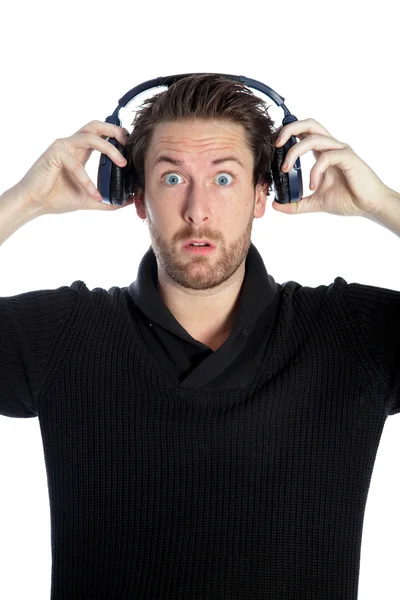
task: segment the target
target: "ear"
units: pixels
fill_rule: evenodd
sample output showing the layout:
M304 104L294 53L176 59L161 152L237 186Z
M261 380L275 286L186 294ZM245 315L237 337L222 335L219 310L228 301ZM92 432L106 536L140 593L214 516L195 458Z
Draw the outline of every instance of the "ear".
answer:
M255 196L254 217L259 218L263 216L265 212L267 196L268 189L269 185L268 184L260 184L256 185Z
M148 217L147 216L146 210L144 202L144 193L142 189L138 188L137 192L134 194L133 198L133 202L135 203L137 215L142 219L144 220Z

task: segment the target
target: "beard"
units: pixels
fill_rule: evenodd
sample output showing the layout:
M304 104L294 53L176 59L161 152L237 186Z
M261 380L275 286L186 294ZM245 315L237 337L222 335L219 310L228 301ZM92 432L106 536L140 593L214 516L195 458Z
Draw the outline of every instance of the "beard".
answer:
M244 271L246 258L251 244L251 236L254 214L249 219L244 229L237 238L225 244L219 240L214 242L214 236L208 236L205 230L202 235L192 236L210 240L215 246L208 255L192 254L183 249L184 242L191 236L191 231L186 234L183 241L176 241L166 240L151 221L147 217L145 221L148 225L152 248L157 259L158 273L163 272L163 277L167 276L171 280L184 288L196 290L210 290L222 285L235 276L239 269Z

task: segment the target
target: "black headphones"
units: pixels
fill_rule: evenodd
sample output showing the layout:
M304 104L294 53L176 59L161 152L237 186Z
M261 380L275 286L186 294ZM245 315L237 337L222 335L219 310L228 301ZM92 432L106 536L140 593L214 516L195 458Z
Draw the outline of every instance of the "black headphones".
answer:
M255 89L267 95L278 106L282 107L285 116L282 121L282 126L298 120L296 116L292 115L283 102L286 100L265 84L242 76L214 73L194 73L192 74L182 74L156 78L135 86L118 101L118 105L112 114L106 118L105 122L120 126L119 111L138 95L144 91L158 86L169 87L180 79L193 75L214 75L243 83L247 87ZM282 147L275 148L271 168L276 202L282 204L297 202L303 197L303 191L300 157L298 157L294 165L287 174L281 171L281 166L289 149L297 143L296 137L292 136ZM131 192L128 188L124 170L127 167L119 167L106 155L102 153L100 157L97 182L97 187L102 197L102 202L108 204L122 206L126 203ZM112 144L127 158L125 148L114 138L110 137L106 139Z

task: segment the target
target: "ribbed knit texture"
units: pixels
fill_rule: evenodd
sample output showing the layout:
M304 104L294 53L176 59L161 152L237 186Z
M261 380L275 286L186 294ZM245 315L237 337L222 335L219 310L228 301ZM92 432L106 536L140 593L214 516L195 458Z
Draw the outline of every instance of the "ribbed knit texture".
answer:
M0 414L10 417L38 417L42 436L50 499L52 562L51 600L176 600L357 600L357 596L364 511L375 458L386 417L400 411L400 292L353 283L337 277L333 283L312 288L290 281L274 287L276 308L273 322L260 319L248 330L243 349L215 380L191 387L174 381L145 342L140 329L146 321L125 288L89 290L81 280L54 290L40 290L0 299ZM224 387L222 380L231 381L245 364L250 378L246 386ZM212 371L224 357L224 347L204 355ZM252 300L243 294L243 305ZM231 338L241 335L235 328Z

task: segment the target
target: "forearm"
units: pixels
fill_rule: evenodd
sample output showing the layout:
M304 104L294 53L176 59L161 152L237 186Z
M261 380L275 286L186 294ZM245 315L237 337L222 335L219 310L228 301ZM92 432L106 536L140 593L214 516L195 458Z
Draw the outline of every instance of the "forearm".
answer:
M16 187L12 187L4 192L0 197L0 245L21 227L28 222L39 216L39 213L35 211L27 205L26 201L20 196Z
M400 194L391 189L391 193L383 200L379 209L372 214L370 213L365 215L367 218L383 226L388 229L396 235L400 237Z

